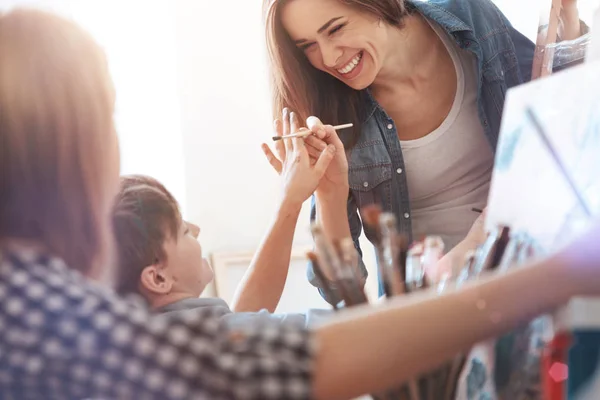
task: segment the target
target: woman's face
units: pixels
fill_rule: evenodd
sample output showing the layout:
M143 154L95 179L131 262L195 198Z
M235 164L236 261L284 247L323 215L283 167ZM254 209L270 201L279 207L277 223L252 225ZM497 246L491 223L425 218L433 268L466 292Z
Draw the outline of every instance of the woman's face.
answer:
M282 24L291 38L305 54L311 64L316 68L330 74L356 90L361 90L372 84L380 70L385 56L388 42L388 26L377 18L367 13L361 12L337 0L291 0L281 11Z

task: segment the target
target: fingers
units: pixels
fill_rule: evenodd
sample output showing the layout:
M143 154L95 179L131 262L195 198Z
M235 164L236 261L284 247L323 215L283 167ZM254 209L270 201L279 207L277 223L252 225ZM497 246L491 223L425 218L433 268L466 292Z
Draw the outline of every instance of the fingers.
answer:
M344 149L344 146L342 142L334 128L330 125L325 125L323 128L324 132L325 130L325 134L322 139L322 140L328 144L332 144L337 148L335 149L339 151Z
M292 112L290 114L290 128L292 133L295 133L299 131L299 123L298 118L296 113ZM299 151L304 148L304 139L302 138L293 138L292 141L292 146L295 151Z
M280 174L282 170L282 162L277 159L271 150L268 145L263 143L261 146L261 148L270 164L275 170L278 174Z
M285 146L282 139L277 141L275 141L275 149L279 159L283 162L286 159L285 156L286 155ZM283 135L283 124L281 120L279 119L274 120L275 135L279 137ZM270 150L269 148L269 152L272 154Z
M323 177L329 165L335 156L336 150L335 146L329 145L326 149L322 151L314 166L314 170L319 178Z
M323 150L327 148L327 144L325 142L313 135L305 138L304 141L305 146L308 152L311 157L318 158Z
M310 158L318 159L320 156L323 150L318 150L313 147L307 146L305 146L306 149ZM326 149L326 146L325 147Z
M306 137L305 137L304 141L306 145L312 147L317 150L318 150L319 153L327 147L327 143L313 135L310 136Z
M289 135L291 133L290 128L290 113L287 107L285 108L284 108L282 113L283 131L283 136ZM290 139L284 139L283 141L286 152L288 152L292 150L292 144Z
M326 134L323 123L316 117L312 116L311 116L307 118L306 123L307 127L313 132L314 136L315 134L318 138L322 139L324 138Z
M308 128L313 132L316 137L322 140L327 144L332 144L336 147L336 151L344 151L344 147L342 142L336 132L331 125L325 125L316 117L312 116L307 119L306 123Z

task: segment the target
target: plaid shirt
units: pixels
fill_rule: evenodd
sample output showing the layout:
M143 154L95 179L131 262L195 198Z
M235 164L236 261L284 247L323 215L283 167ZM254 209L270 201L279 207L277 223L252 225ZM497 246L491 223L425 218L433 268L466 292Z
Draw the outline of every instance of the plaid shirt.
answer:
M90 399L306 399L310 397L313 353L309 331L283 324L258 326L251 331L229 329L216 314L209 309L178 318L151 317L147 310L133 303L122 300L110 290L95 285L57 259L30 253L0 254L0 399Z

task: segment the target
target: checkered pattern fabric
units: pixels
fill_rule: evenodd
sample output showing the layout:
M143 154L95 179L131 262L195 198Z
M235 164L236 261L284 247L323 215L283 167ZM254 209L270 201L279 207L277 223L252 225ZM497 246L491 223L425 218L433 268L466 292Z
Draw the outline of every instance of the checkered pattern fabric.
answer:
M209 308L178 319L152 316L142 306L121 299L110 290L91 283L78 273L70 269L60 260L31 253L0 254L0 399L292 399L305 399L310 397L312 358L311 338L308 332L292 326L270 324L243 331L229 329Z

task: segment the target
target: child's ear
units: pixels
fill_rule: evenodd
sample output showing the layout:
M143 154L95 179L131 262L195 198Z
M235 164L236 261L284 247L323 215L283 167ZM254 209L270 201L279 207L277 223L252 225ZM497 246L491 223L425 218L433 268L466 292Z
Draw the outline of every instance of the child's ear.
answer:
M140 282L143 288L149 291L154 294L162 295L167 294L171 291L172 287L172 281L165 273L164 269L157 264L153 264L144 268L141 273Z
M199 226L189 222L186 222L190 231L192 235L195 239L198 239L200 233L200 229Z

